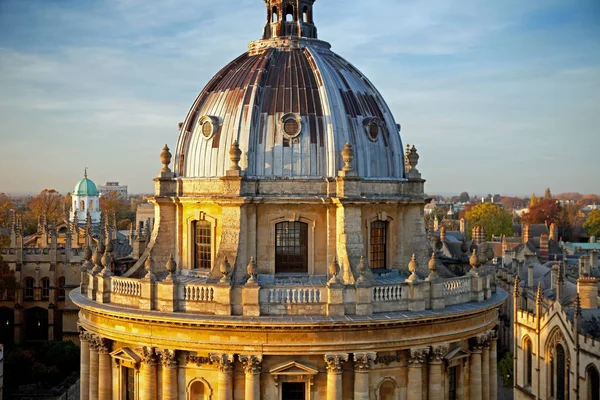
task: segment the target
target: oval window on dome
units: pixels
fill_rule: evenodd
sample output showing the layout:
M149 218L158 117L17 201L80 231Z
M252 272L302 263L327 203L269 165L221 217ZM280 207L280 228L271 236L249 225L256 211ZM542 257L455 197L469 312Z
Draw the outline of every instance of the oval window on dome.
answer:
M281 118L283 134L288 138L294 138L300 135L302 128L302 121L300 116L296 114L290 113L285 115Z
M205 139L211 139L218 130L219 125L219 121L218 117L210 116L202 116L198 121L197 126L197 130L202 134Z
M370 117L363 120L363 124L366 133L370 140L374 142L378 140L381 129L381 123L378 117Z

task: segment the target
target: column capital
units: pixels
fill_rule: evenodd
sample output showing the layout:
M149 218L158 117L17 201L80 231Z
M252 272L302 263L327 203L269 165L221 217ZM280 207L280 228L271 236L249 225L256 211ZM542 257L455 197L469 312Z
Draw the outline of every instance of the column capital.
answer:
M238 357L240 362L243 364L243 367L246 374L256 375L261 373L262 365L262 355L239 355Z
M90 342L92 339L93 335L87 331L86 331L82 329L79 332L80 341L83 342Z
M163 367L169 368L173 368L177 367L176 350L162 349L164 350L157 351L158 354Z
M96 338L96 343L97 349L100 354L109 354L111 345L111 341L107 339L99 337Z
M354 367L354 372L364 373L368 372L371 368L372 364L376 357L376 352L365 352L361 353L353 353Z
M342 364L348 361L350 355L346 353L337 354L328 353L324 355L324 359L326 364L327 374L342 374Z
M154 365L158 363L158 357L156 349L157 348L144 346L142 349L142 352L143 360L146 364L150 365Z
M409 350L409 356L408 363L409 367L419 367L423 365L426 361L427 356L430 352L430 348L426 347L427 348L417 348Z
M209 353L209 357L212 363L217 363L218 367L221 372L230 373L233 369L234 355L225 353Z
M447 354L449 347L447 344L444 344L440 345L432 346L429 356L429 363L434 364L438 364L442 362L443 357Z
M99 348L99 339L101 338L94 334L88 333L88 335L89 347L90 351L98 352Z

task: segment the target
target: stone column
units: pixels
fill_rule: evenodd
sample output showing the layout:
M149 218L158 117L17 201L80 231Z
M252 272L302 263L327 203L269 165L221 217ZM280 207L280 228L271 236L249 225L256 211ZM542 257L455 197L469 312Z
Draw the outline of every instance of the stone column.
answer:
M89 344L90 338L90 334L83 330L80 330L80 356L81 354L80 363L80 400L89 400L89 390L90 368L90 348Z
M489 333L481 338L482 342L481 343L483 347L482 354L481 374L482 376L482 396L483 400L490 400L490 383L491 379L490 374L490 348Z
M245 400L260 400L261 395L260 388L260 379L262 359L262 355L239 355L239 360L243 365L245 373Z
M178 396L177 364L176 355L175 351L166 349L165 349L160 352L160 357L162 365L162 400L177 400Z
M217 392L218 390L218 395L217 400L233 400L233 392L232 377L234 357L234 354L212 353L210 356L210 360L218 365L219 371Z
M448 345L440 345L432 347L429 360L429 373L428 386L429 400L444 400L444 394L442 382L442 361L448 350Z
M354 353L354 400L370 400L369 385L369 372L377 353L372 352L368 353Z
M490 372L490 400L497 400L498 390L498 385L497 362L497 338L496 334L493 330L490 336Z
M348 354L331 354L329 353L324 356L327 372L327 400L342 400L343 391L342 390L342 364L348 361Z
M143 347L143 356L144 360L140 375L140 382L139 386L140 394L140 399L149 400L157 400L157 373L156 373L158 358L155 347Z
M107 339L101 338L98 341L98 356L99 360L98 375L98 400L112 400L112 375L110 349L110 343Z
M482 346L478 338L475 338L471 346L470 367L470 400L482 400L482 373L481 369L482 355Z
M422 370L423 365L430 350L429 348L418 348L414 349L410 349L408 364L409 365L408 372L408 379L407 400L422 400L423 397L422 388L423 383Z
M99 338L91 334L89 344L90 353L89 360L89 400L98 400L99 366L98 343Z

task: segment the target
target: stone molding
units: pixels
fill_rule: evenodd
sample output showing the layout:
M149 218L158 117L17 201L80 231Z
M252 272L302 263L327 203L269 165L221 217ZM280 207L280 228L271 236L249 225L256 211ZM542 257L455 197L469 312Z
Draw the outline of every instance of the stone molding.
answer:
M376 352L366 352L362 353L353 353L354 367L354 371L358 373L367 373L372 368L372 364L376 357Z
M197 365L198 366L207 365L212 365L213 361L208 357L193 355L187 354L185 358L186 363L192 363Z
M239 355L238 357L243 366L245 373L253 375L260 374L262 369L262 355Z
M335 354L329 353L324 355L324 359L326 364L327 374L342 374L342 364L348 361L350 355L346 353L339 354Z
M175 350L164 349L157 352L160 358L161 364L162 362L163 367L170 368L175 368L177 367L177 363L176 350Z
M446 344L442 344L444 345L440 345L432 346L431 351L429 355L429 362L432 364L439 364L442 362L443 358L447 353L450 347Z
M218 364L219 371L227 373L231 373L233 369L234 358L234 354L220 353L212 353L209 355L211 362Z
M409 356L408 363L409 367L420 367L427 361L427 356L430 352L430 348L417 348L409 350Z

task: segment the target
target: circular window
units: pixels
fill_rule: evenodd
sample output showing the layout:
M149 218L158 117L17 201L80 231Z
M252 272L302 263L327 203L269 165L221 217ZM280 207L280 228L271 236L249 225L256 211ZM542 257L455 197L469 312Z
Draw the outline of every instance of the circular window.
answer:
M364 118L363 123L364 127L367 135L368 135L369 139L373 141L377 141L378 139L381 128L380 120L378 118L374 117Z
M202 125L202 134L207 138L211 136L213 131L213 126L211 122L209 121L205 121Z
M282 117L281 121L283 125L282 127L284 135L290 138L294 138L298 136L301 132L302 126L301 121L301 117L296 114L287 114Z
M197 132L201 133L204 138L208 140L208 139L212 138L217 131L219 126L219 121L218 117L210 116L204 116L199 119L197 123L196 127Z

